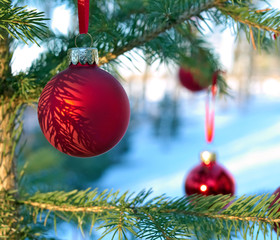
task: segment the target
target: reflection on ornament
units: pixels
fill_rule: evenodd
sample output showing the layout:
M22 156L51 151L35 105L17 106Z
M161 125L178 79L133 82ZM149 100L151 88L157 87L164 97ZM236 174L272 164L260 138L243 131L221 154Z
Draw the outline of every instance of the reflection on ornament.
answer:
M112 75L101 69L96 64L96 56L93 56L91 47L88 51L79 52L79 49L71 52L72 56L70 66L65 70L59 73L50 80L43 90L38 103L38 118L41 129L48 141L56 148L62 152L72 156L83 157L89 157L101 154L109 150L119 142L125 133L128 126L130 115L129 101L125 92L121 85Z
M203 185L200 186L201 193L202 192L208 191L207 190L207 186L203 184Z
M216 162L216 154L207 151L201 152L201 163L193 169L191 171L188 175L185 182L185 191L187 195L198 194L208 195L217 194L234 194L235 189L235 185L234 180L232 176L228 171L218 164Z
M201 154L201 158L203 159L203 163L207 165L209 165L211 163L211 159L215 156L214 155L207 151L203 151Z

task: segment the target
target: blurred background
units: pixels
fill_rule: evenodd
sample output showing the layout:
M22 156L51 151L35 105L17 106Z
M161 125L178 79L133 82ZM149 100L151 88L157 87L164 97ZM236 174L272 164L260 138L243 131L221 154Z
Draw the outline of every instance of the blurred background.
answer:
M128 131L120 143L112 150L98 157L82 159L70 157L59 152L47 142L40 130L35 109L27 108L24 117L24 135L21 141L24 147L19 159L18 172L24 170L25 174L22 180L22 190L31 193L38 191L66 190L92 188L137 192L143 189L153 189L154 195L165 194L172 197L184 196L184 181L189 171L200 162L199 153L204 150L212 150L218 154L218 162L227 168L235 178L237 195L249 194L272 193L280 184L280 58L278 52L255 51L242 34L237 40L230 30L214 28L212 33L205 27L205 36L209 41L219 58L225 72L224 76L230 88L229 95L217 98L215 124L215 135L213 144L206 144L204 130L206 92L192 93L179 84L178 75L179 66L155 63L149 66L140 55L134 55L132 63L124 57L120 58L123 64L118 69L130 100L132 114ZM56 33L67 35L70 28L77 28L77 20L66 4L55 5L50 1L28 1L29 7L45 11L50 20L49 25ZM14 73L26 70L39 55L46 50L35 45L16 45L14 52L12 69ZM63 224L58 229L58 238L63 239L82 239L78 229ZM273 7L280 7L279 1L270 1Z

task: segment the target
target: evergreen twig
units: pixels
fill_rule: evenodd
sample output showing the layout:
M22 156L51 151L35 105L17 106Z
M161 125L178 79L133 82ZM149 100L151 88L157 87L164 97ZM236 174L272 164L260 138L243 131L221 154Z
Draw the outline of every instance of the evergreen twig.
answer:
M128 230L136 236L146 236L147 232L156 231L147 238L153 238L156 236L163 239L173 239L175 235L185 236L196 235L195 229L199 228L203 229L214 228L215 233L221 236L237 236L237 232L245 232L254 226L261 231L268 232L268 226L280 223L279 201L273 205L271 204L275 197L267 195L257 196L244 196L237 198L224 195L208 196L209 197L195 195L190 197L175 198L174 199L162 196L151 198L151 192L142 191L133 198L127 192L121 195L117 192L114 193L105 191L100 193L96 190L91 191L88 189L83 191L40 193L17 202L20 204L32 208L35 215L35 220L37 221L39 212L50 211L59 218L62 213L65 219L78 220L77 224L88 217L95 216L95 222L100 224L107 229L105 235L110 232L119 229L120 234L130 226L135 226L138 231ZM247 233L253 237L255 232ZM224 230L224 224L229 225Z
M132 50L133 48L138 47L150 41L155 38L162 33L174 27L175 26L180 24L194 16L198 15L202 12L210 8L214 7L217 3L222 2L219 0L211 0L211 1L199 4L198 6L192 6L184 12L173 21L168 21L163 24L158 26L158 28L154 29L150 32L146 33L138 38L131 41L126 45L121 47L122 48L117 48L111 53L109 53L104 56L100 58L99 64L102 65L114 59L128 51Z
M38 12L35 10L26 10L26 6L22 7L12 6L10 2L5 0L0 0L0 30L7 31L12 37L16 39L20 39L27 44L27 40L38 45L39 45L35 38L41 39L46 36L47 26L45 21L49 19L44 18L44 12ZM3 39L3 35L0 31L0 39Z

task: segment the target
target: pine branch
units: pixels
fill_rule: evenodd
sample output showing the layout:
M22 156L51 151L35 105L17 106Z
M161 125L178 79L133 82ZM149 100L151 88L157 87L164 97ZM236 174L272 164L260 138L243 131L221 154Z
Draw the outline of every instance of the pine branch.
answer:
M159 35L164 32L165 32L170 29L177 25L182 23L190 18L198 15L202 12L210 8L214 7L214 6L222 1L218 0L212 1L214 0L207 2L205 2L201 3L196 6L194 5L189 8L179 16L173 21L167 21L163 24L158 26L158 28L154 29L150 32L146 33L142 36L131 41L126 45L121 47L122 48L117 48L111 53L109 53L104 56L100 58L99 63L101 65L105 64L121 55L131 50L136 47L138 47L154 39Z
M234 21L238 22L252 28L257 28L257 29L277 34L280 34L279 22L280 18L280 12L275 10L276 9L267 9L261 10L251 9L248 7L243 7L241 8L237 6L233 6L229 7L218 7L221 12L226 15L231 17Z
M280 12L274 9L270 9L258 10L250 6L250 2L246 1L241 3L234 1L230 2L223 0L219 0L211 1L201 1L196 5L190 1L185 1L189 3L185 7L185 11L178 16L174 19L165 19L164 24L159 24L157 28L145 33L137 38L133 39L123 46L117 47L111 52L100 58L100 65L107 63L112 60L116 59L118 56L123 54L135 48L143 45L152 40L156 38L161 34L174 27L194 17L199 17L203 21L205 21L204 17L200 14L203 12L209 13L215 23L219 17L222 12L226 18L231 18L239 24L245 25L248 29L255 28L265 32L280 34L280 28L278 27L280 18ZM195 24L195 26L199 31L201 27L193 21L190 21L190 24ZM218 22L225 25L227 22L220 19ZM209 12L213 7L216 11ZM217 10L221 12L219 13Z
M245 32L247 36L248 41L251 41L254 49L264 47L262 48L267 48L267 45L272 45L272 34L279 35L280 31L279 25L280 17L280 11L276 9L267 8L263 9L258 9L251 5L251 1L247 0L245 1L232 1L231 3L223 4L217 7L217 11L218 9L222 15L218 14L216 12L210 13L211 17L216 23L224 25L233 29L237 35L241 32ZM255 40L255 39L257 39L257 45Z
M38 214L42 215L44 211L52 212L55 216L59 217L63 215L63 219L74 220L78 222L88 222L87 218L92 219L92 227L97 223L101 224L98 228L105 227L104 235L118 230L121 235L126 231L130 232L137 237L148 239L154 239L158 238L167 239L173 239L179 236L189 237L195 235L199 239L205 239L200 235L203 233L208 234L206 239L210 239L213 232L217 233L220 237L231 236L237 236L238 231L243 234L253 227L257 227L261 231L268 232L268 227L280 223L279 203L270 206L275 197L267 195L241 197L237 199L233 197L221 195L213 196L196 196L177 198L174 199L162 196L151 198L151 192L141 192L133 198L128 192L120 196L119 192L114 193L105 191L98 194L97 190L92 191L88 190L82 191L43 193L38 193L31 197L18 201L19 204L33 209L34 219L38 219ZM254 231L247 234L254 236ZM44 214L46 217L45 222L47 222L48 215ZM135 227L130 229L131 225ZM211 229L212 233L208 233Z
M44 210L56 211L61 212L68 212L75 213L73 212L88 213L101 213L113 211L117 211L117 212L121 211L120 208L112 206L101 206L83 207L72 205L58 205L38 202L30 201L20 201L21 204L27 205ZM233 220L243 221L258 222L276 223L280 223L280 218L278 219L261 217L251 216L250 217L234 215L217 214L209 213L202 213L191 211L182 211L175 209L167 209L169 210L158 211L161 213L169 213L176 214L191 215L199 217L206 217L214 219ZM125 210L130 211L137 211L137 209L133 207L133 208L130 207ZM153 222L152 216L149 215L149 217ZM273 197L271 203L274 199ZM151 210L156 210L155 208Z
M0 29L8 32L12 37L16 39L20 39L27 44L27 40L28 40L39 45L35 38L41 39L46 35L47 25L43 22L49 19L43 18L44 14L42 12L38 12L35 10L26 10L26 6L22 7L12 6L11 5L10 1L5 0L1 0L0 9ZM0 38L3 39L3 35L0 30Z
M180 59L179 55L188 51L185 49L197 49L202 47L198 44L193 44L188 37L184 37L183 31L177 31L182 25L188 25L196 28L200 31L199 19L204 22L206 18L202 13L208 14L210 19L218 23L231 26L232 18L237 18L239 28L249 31L252 41L256 46L255 39L257 35L259 46L267 32L275 23L274 17L280 14L275 10L266 9L262 11L254 9L248 1L240 2L234 2L222 0L199 1L189 0L177 0L173 6L168 0L155 0L157 1L145 2L147 7L142 8L140 14L133 18L134 7L131 12L124 12L130 18L120 18L123 22L118 23L118 20L114 14L111 19L106 11L94 6L94 19L95 24L92 30L95 37L95 44L99 49L101 66L134 49L141 49L150 56L151 62L157 59L176 62L176 64L182 64L177 61ZM66 61L51 61L57 66L46 68L44 64L50 65L43 57L41 63L43 70L38 63L35 71L29 75L31 84L27 96L21 96L24 102L32 100L36 102L40 91L45 84L61 66L66 66ZM210 70L214 71L219 68L217 62L207 49L209 58L213 66ZM39 82L32 82L35 73L37 78L38 72L46 73L43 80ZM218 80L221 92L226 92L226 83L221 79ZM263 32L260 34L256 33L256 25L260 27ZM28 79L25 77L24 81L28 86ZM65 49L58 54L65 54ZM122 6L122 10L126 7L127 3ZM249 25L242 23L244 19ZM183 42L190 44L185 47ZM121 25L127 26L125 30ZM108 23L104 27L104 22ZM162 10L159 6L163 5ZM214 66L218 67L214 70ZM48 56L53 59L53 56Z
M27 205L29 205L33 207L43 209L52 211L65 212L76 212L95 213L101 213L112 210L116 211L120 211L120 209L116 207L111 206L107 207L108 206L102 207L97 206L87 207L80 207L69 205L71 206L63 205L59 206L51 204L46 203L42 203L30 201L23 201L20 203Z

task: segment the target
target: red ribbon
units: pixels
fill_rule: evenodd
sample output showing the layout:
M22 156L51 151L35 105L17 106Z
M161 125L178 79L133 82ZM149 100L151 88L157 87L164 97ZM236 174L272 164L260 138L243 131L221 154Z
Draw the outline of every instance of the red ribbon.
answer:
M78 0L78 8L79 26L79 32L80 34L84 34L88 33L89 17L89 0Z
M206 118L205 125L206 135L206 139L207 143L211 143L213 141L214 133L214 129L215 109L215 98L217 90L217 79L219 71L216 71L213 75L212 79L211 96L211 103L210 100L210 93L209 89L207 93L206 106ZM211 106L211 110L210 112L210 108Z

